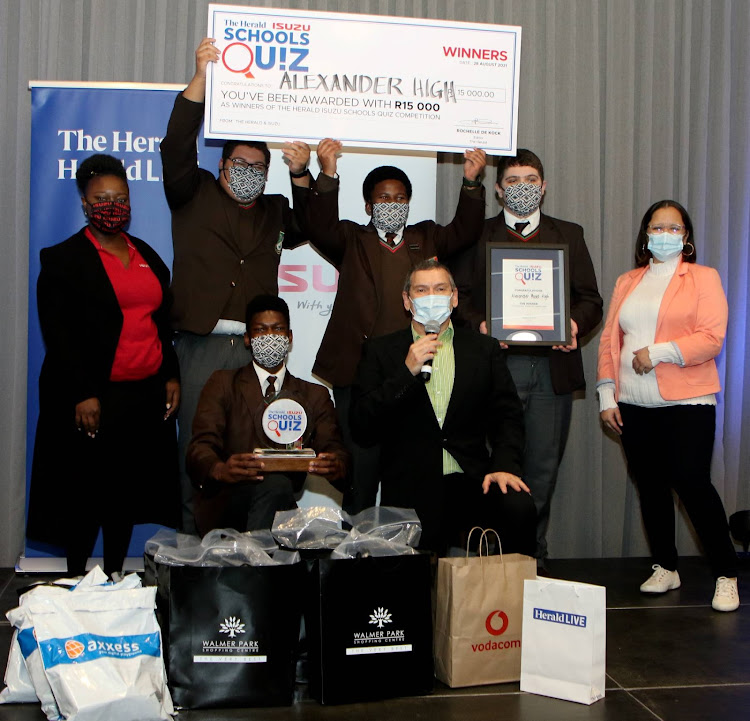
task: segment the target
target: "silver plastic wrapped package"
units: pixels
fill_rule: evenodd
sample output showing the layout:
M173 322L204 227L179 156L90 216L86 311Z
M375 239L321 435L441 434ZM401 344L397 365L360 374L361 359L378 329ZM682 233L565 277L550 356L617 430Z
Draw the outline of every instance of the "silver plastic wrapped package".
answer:
M271 530L274 537L280 545L289 548L301 550L322 549L333 549L347 537L348 533L342 527L343 522L350 523L350 518L347 513L339 509L328 507L311 507L277 512Z
M276 545L269 531L258 531L242 533L233 529L213 529L201 539L172 531L160 531L147 542L145 551L158 563L175 566L231 567L246 566L269 566L284 565L299 562L299 554L278 554ZM269 555L269 551L274 551L274 556Z
M282 546L303 550L333 550L331 558L354 558L372 556L410 555L415 553L414 547L418 545L421 534L421 524L415 510L393 507L371 507L352 517L342 510L326 507L313 507L305 509L277 512L272 529L273 535ZM343 522L353 526L348 533L342 527Z
M374 535L359 532L353 528L349 534L331 553L331 559L346 559L406 555L414 555L418 553L415 549L408 545L393 541Z
M350 524L360 533L376 537L402 545L416 547L420 540L422 528L420 520L414 509L383 506L377 506L366 509L351 517Z

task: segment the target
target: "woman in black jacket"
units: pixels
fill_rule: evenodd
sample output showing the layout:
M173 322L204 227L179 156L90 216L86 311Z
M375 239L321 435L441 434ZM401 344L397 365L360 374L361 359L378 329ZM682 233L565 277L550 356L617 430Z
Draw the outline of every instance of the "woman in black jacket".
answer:
M168 322L169 271L152 247L123 231L131 216L126 172L121 162L109 155L92 155L81 164L75 176L88 225L63 242L40 251L41 269L37 285L38 309L46 353L39 380L40 411L33 458L27 537L66 548L69 575L82 575L101 527L104 541L104 570L110 574L121 571L134 523L155 522L174 526L179 512L175 416L180 394L179 373Z

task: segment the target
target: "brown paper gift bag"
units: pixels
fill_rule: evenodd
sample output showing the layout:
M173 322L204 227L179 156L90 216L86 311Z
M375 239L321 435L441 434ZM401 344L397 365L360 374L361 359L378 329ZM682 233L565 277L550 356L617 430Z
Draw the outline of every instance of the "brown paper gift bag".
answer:
M478 557L466 557L440 558L438 562L434 647L437 678L452 688L520 680L524 581L528 579L536 579L536 559L521 554L487 555L487 532L497 535L492 528L482 532Z

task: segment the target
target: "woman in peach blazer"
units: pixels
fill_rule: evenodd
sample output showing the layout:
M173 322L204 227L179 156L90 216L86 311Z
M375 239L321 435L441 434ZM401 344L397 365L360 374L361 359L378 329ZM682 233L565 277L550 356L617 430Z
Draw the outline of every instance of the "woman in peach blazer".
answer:
M692 222L686 210L676 201L666 200L653 204L644 215L636 242L636 268L618 277L600 343L597 386L602 423L620 436L631 474L638 488L644 525L654 562L652 575L640 586L643 593L663 593L679 587L672 488L677 492L702 543L716 580L713 609L733 612L739 605L736 575L736 555L729 533L724 508L709 476L715 429L716 395L721 388L715 361L724 341L729 310L717 270L697 264Z

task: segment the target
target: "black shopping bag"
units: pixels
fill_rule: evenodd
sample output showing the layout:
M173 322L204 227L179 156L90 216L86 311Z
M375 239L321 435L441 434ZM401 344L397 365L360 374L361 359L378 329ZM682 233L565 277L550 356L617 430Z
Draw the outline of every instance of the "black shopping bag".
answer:
M311 695L326 705L430 693L433 688L432 622L430 584L430 555L421 554L413 555L334 560L319 559L312 562L306 620L309 652L308 670Z
M185 708L240 707L290 705L293 699L296 659L306 573L305 565L301 563L285 566L199 567L162 565L147 556L145 582L157 585L157 611L164 639L164 654L170 690L175 704Z

